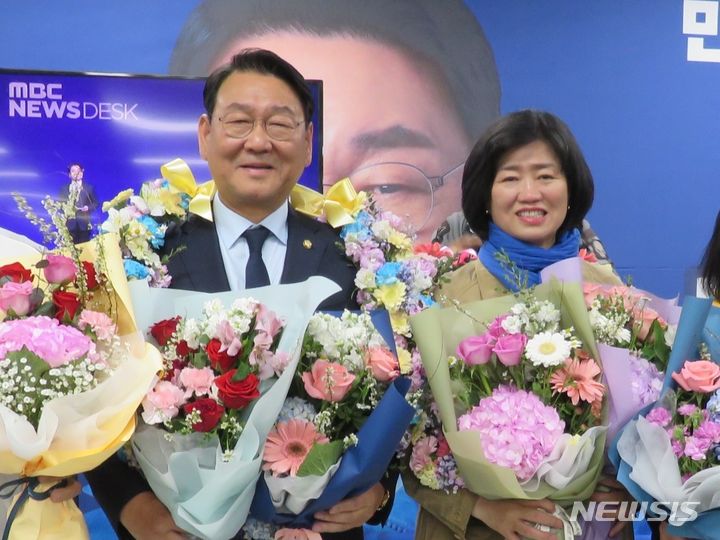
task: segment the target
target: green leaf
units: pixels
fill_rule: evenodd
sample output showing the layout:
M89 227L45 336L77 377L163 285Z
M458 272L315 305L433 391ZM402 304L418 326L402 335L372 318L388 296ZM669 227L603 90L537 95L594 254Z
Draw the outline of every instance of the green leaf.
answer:
M235 373L232 378L233 381L242 381L250 374L251 370L249 365L244 363L239 364Z
M344 450L344 446L342 441L335 441L328 443L317 443L313 446L300 467L297 473L298 477L317 475L319 476L325 474L329 468L337 462Z
M50 365L37 355L29 350L25 346L18 351L15 351L7 353L6 358L10 359L12 363L20 366L20 358L27 358L27 363L31 368L31 374L39 379L45 376L50 370ZM31 376L23 375L23 380L29 380Z
M201 369L205 367L209 364L206 354L203 350L198 352L194 353L190 356L190 363L194 368Z

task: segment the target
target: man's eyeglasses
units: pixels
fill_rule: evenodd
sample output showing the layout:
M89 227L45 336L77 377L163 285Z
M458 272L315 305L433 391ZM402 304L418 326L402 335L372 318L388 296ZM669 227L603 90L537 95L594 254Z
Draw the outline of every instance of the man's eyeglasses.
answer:
M421 169L411 164L402 162L385 162L364 166L351 173L348 177L356 190L371 193L378 206L385 211L389 211L408 221L415 231L419 231L427 222L432 212L434 205L435 192L443 186L455 175L459 177L462 172L464 161L455 165L441 175L435 176L429 176Z
M297 127L305 121L294 121L296 120L282 116L275 116L265 119L253 119L243 115L235 114L232 113L227 115L217 118L221 124L225 135L231 138L242 139L247 137L252 133L255 128L256 124L260 123L268 137L277 141L289 141L293 136Z

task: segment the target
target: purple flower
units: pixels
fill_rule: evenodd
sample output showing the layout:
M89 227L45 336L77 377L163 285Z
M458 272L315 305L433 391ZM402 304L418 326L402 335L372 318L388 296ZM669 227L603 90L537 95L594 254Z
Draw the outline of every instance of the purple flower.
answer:
M382 250L375 248L363 249L359 254L359 261L361 268L369 269L374 272L378 270L385 262L385 258Z
M698 409L697 405L686 403L677 408L677 411L680 415L685 416L689 416L696 412Z
M672 420L672 416L668 410L662 407L658 407L651 410L646 416L646 420L651 423L664 427L668 426Z
M636 404L641 407L656 401L659 397L663 382L663 375L658 370L654 364L643 358L634 356L630 356L630 362L629 362L632 393Z
M714 444L720 443L720 424L710 420L706 420L701 423L699 427L694 430L693 436L697 438L702 438Z
M707 439L691 436L686 438L685 442L684 455L696 461L703 461L706 457L706 455L710 448L711 442Z
M481 446L486 459L490 462L513 470L520 481L524 481L532 477L538 467L551 452L564 431L565 425L554 408L544 405L535 394L509 387L498 387L490 397L481 399L478 405L459 419L458 424L460 431L475 430L481 434Z
M672 437L672 432L670 432L669 435L671 438L671 445L674 455L678 458L684 454L684 447L683 443L676 439Z

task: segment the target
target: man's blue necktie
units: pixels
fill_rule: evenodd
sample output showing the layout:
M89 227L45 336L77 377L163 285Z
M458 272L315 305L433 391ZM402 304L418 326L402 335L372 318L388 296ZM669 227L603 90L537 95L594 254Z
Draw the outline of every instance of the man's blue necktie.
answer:
M246 240L249 248L249 258L246 266L245 279L245 289L260 287L270 285L269 274L262 258L262 247L270 232L267 228L260 226L259 227L247 229L242 235Z

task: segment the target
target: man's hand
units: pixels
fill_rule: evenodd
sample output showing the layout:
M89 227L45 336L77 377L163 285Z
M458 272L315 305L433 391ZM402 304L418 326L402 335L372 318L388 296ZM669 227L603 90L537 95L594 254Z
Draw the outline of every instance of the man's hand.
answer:
M523 538L534 540L556 540L557 536L552 530L563 529L563 522L551 513L555 510L555 504L546 499L533 501L527 500L500 500L492 501L479 497L471 514L508 540L519 540ZM539 525L542 529L536 528L535 524Z
M136 540L181 540L187 538L185 532L176 525L169 511L152 492L148 491L137 495L128 502L123 508L120 515L120 522Z
M667 532L667 523L663 521L660 525L659 534L661 540L687 540L683 537L679 537L671 534Z
M613 502L632 501L633 499L624 486L613 478L603 475L600 479L595 492L591 496L589 500L599 502ZM628 521L616 521L609 532L609 537L613 538L627 526ZM621 509L618 506L617 513Z
M385 488L378 482L367 491L355 497L343 500L326 511L316 513L313 517L317 520L311 530L320 533L342 532L362 525L374 515L385 493Z
M72 477L64 478L67 482L67 486L60 488L56 488L51 491L50 500L57 503L72 500L80 494L81 490L81 484L76 478ZM63 478L42 476L37 479L44 484L56 484L64 479Z

